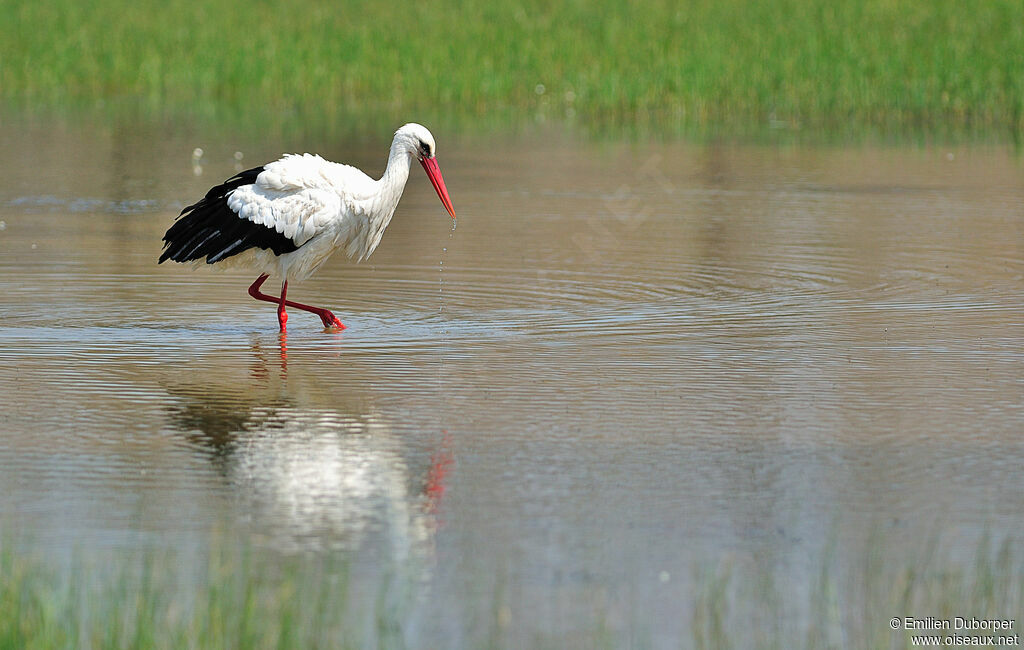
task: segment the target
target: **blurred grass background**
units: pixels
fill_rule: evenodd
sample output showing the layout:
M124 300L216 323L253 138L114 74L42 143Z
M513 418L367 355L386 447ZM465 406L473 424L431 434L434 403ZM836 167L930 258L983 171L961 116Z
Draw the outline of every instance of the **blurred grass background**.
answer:
M283 555L243 539L213 538L205 564L172 551L121 552L109 561L74 553L69 566L60 573L26 547L26 539L13 544L9 527L0 525L0 650L79 648L131 649L214 648L417 648L431 645L417 636L415 610L430 599L429 587L403 575L400 566L367 594L353 590L350 562L335 554ZM913 648L912 631L891 629L891 617L1018 619L1024 600L1024 566L1008 542L996 544L987 536L978 542L973 561L954 562L937 548L937 539L923 541L921 554L913 561L887 557L884 537L875 536L862 559L847 565L833 549L807 583L794 584L781 566L754 559L712 562L696 566L691 592L677 608L690 622L691 638L677 638L679 648L869 648ZM515 577L479 575L479 594L464 594L465 606L457 610L466 635L452 646L493 649L522 647L522 625L534 634L530 648L594 648L653 647L644 611L624 611L606 602L564 630L545 629L543 622L519 620L507 602L508 590L516 591ZM960 630L960 635L987 634L992 631ZM560 611L558 597L552 595L551 611Z
M277 129L296 124L331 127L356 122L389 130L409 119L475 131L543 122L567 123L594 132L646 131L656 133L718 132L741 134L768 129L800 129L814 133L965 133L1017 139L1024 128L1024 3L1014 0L968 3L949 0L873 0L820 3L809 0L708 0L607 3L521 1L507 4L473 0L445 3L365 3L313 0L304 3L156 0L81 2L0 0L0 98L10 109L126 110L159 117L198 118Z

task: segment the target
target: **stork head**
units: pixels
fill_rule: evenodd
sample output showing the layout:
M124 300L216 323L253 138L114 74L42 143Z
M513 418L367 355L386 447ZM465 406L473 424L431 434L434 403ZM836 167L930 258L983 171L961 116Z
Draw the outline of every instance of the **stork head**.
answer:
M432 135L424 126L414 123L409 123L400 128L396 133L393 147L397 145L405 149L408 154L418 159L428 176L443 205L454 220L456 216L436 159L436 145Z

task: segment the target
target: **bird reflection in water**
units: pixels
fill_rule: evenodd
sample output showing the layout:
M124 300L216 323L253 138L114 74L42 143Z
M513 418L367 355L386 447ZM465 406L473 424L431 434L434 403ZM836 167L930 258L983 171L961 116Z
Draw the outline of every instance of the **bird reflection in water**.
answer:
M258 337L254 337L250 347L254 357L253 362L250 366L250 376L254 379L266 379L270 372L274 369L269 356L272 352L264 348ZM277 355L279 362L276 368L281 379L286 379L288 368L288 332L280 332L277 336ZM340 331L331 333L336 342L340 342L342 338ZM332 353L326 353L332 356L341 358L341 350L336 350ZM319 352L323 353L322 347Z
M429 469L424 486L424 491L427 501L426 511L433 515L437 515L445 492L448 475L454 464L454 457L451 450L451 435L444 430L441 443L431 455Z
M388 421L373 406L368 383L340 386L332 382L328 387L305 363L294 364L289 377L287 340L284 334L279 337L277 354L255 342L247 373L231 372L229 364L208 364L221 370L217 373L205 373L206 383L184 382L167 388L178 404L170 413L171 426L213 462L232 489L238 519L280 548L297 550L374 548L376 553L386 550L394 561L433 556L433 538L440 521L438 515L453 463L450 436L442 435L428 459L407 450L404 436L396 435Z
M250 376L257 380L266 380L273 369L268 356L268 352L261 344L258 338L254 338L249 350L253 353L253 361L250 365ZM278 355L279 363L277 367L278 374L281 379L287 379L287 333L281 332L278 336Z

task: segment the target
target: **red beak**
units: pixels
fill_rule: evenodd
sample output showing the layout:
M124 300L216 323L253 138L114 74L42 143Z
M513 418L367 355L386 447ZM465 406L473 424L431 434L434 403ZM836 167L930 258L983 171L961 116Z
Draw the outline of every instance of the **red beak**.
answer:
M436 159L435 157L421 159L420 161L440 199L442 203L452 218L455 220L456 216Z

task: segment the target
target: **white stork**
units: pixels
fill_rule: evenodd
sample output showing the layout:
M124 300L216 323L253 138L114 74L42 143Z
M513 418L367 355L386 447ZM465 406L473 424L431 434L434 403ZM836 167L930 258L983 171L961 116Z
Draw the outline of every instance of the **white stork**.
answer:
M325 327L343 329L345 325L328 310L286 300L288 281L303 279L314 273L338 247L344 249L348 256L362 261L376 248L395 211L407 181L413 157L420 161L448 213L455 219L455 213L435 157L435 141L428 129L414 122L401 127L394 135L386 170L380 180L374 180L355 167L327 161L315 154L287 155L276 161L242 172L209 190L203 199L185 208L163 237L164 249L158 261L198 262L205 257L206 264L244 265L262 272L247 292L255 299L276 303L281 333L286 330L286 306L318 314ZM259 290L270 274L282 277L280 297L264 294Z

